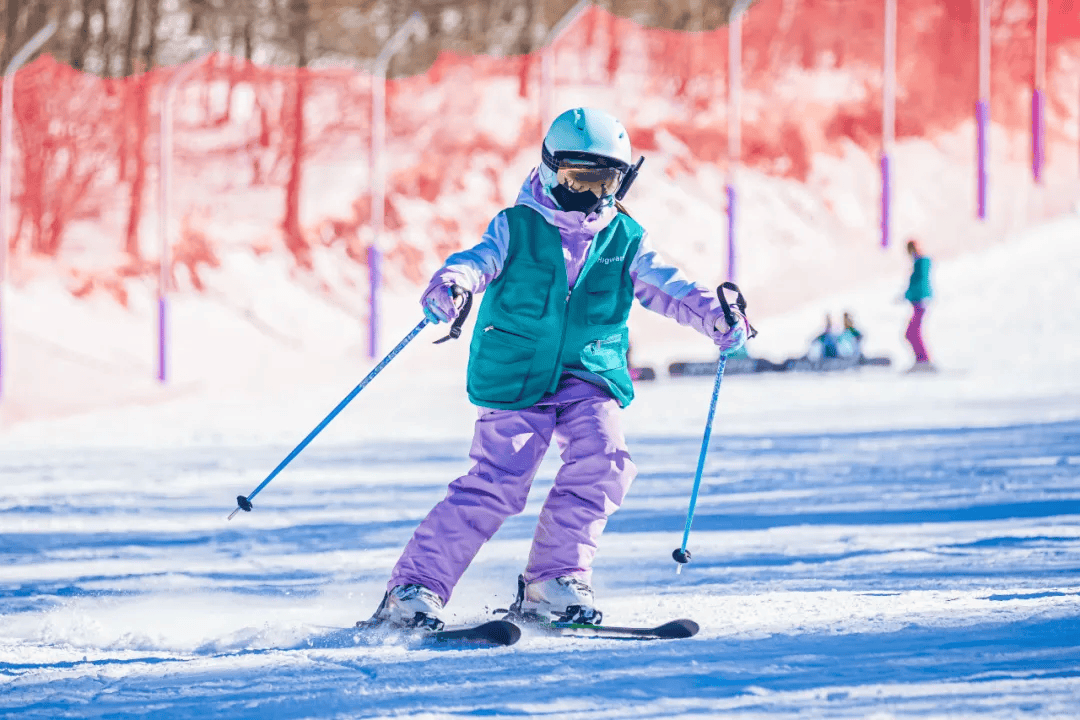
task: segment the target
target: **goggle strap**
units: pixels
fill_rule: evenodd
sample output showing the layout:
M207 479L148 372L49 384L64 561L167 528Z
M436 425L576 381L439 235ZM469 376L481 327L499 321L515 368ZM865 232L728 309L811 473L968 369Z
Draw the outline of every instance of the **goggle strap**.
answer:
M548 150L546 143L542 143L542 162L554 172L565 166L560 163L565 160L577 160L582 161L581 167L590 167L617 169L626 173L630 168L626 163L612 158L585 152L573 151L559 151L552 153Z
M615 201L621 201L627 193L635 180L644 161L644 156L640 156L638 162L626 172L619 188L614 195Z

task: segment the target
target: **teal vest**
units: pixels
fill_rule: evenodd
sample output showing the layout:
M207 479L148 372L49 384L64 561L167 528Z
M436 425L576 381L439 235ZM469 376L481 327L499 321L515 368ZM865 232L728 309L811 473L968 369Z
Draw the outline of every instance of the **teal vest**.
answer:
M637 222L621 212L594 238L573 292L569 291L561 238L558 229L549 224L538 212L525 206L516 206L505 211L509 232L507 256L501 273L487 287L476 318L470 349L467 384L469 398L477 406L507 409L527 408L555 391L563 374L567 372L603 388L625 408L635 394L627 365L628 333L626 324L634 296L629 269L645 232Z

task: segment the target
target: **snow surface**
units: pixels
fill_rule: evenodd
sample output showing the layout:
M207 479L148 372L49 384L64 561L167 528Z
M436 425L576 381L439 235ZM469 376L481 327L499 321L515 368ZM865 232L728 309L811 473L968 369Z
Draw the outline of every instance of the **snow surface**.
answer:
M176 345L176 381L165 392L143 379L144 335L119 330L153 309L137 296L125 311L101 297L79 302L40 283L16 296L12 318L59 309L88 340L78 355L46 343L24 344L18 362L67 362L81 371L78 388L53 373L40 391L62 410L7 422L0 447L0 717L304 718L501 716L591 718L1074 718L1080 705L1080 321L1075 292L1080 277L1080 217L1065 216L994 246L938 262L926 336L941 374L904 375L910 360L902 339L907 309L896 301L907 275L899 262L892 283L876 281L762 319L751 351L777 359L799 352L825 313L852 309L868 331L869 352L891 355L893 367L827 375L730 376L724 380L691 541L695 560L678 576L670 554L680 540L713 379L668 379L663 362L711 357L708 343L672 324L634 318L661 373L623 414L639 475L625 506L612 517L596 562L595 586L607 618L621 625L693 616L703 628L694 639L651 643L527 636L511 649L463 650L416 649L397 643L319 647L312 639L371 614L390 568L415 525L466 463L473 411L463 393L466 342L430 347L439 332L428 328L255 501L256 510L226 521L237 494L247 494L370 369L349 314L296 283L286 267L229 256L222 271L262 289L215 299L186 294L176 304L175 333L199 334L202 342ZM481 620L511 600L538 510L559 462L553 451L540 470L527 511L508 521L466 574L448 608L455 623ZM411 288L386 322L387 349L418 322Z

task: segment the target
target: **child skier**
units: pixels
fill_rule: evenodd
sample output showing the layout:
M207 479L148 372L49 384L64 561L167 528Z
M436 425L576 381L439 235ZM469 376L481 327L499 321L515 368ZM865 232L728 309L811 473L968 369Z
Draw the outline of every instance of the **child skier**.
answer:
M710 289L687 281L677 268L664 264L643 228L618 204L636 175L628 133L618 120L603 111L582 107L564 112L553 122L542 144L542 163L526 178L514 206L497 213L477 246L450 256L431 280L421 299L426 318L435 323L455 320L460 295L484 292L471 342L466 391L479 411L470 455L476 465L449 485L447 494L419 525L392 571L385 596L371 621L439 629L444 604L477 552L509 516L522 512L535 473L553 437L558 442L564 463L542 508L524 575L519 610L538 616L577 622L600 622L590 584L593 559L608 516L621 505L635 474L617 414L635 396L626 361L628 345L627 318L634 296L646 307L709 336L724 353L743 346L749 326L735 309L736 324L729 328L718 300Z

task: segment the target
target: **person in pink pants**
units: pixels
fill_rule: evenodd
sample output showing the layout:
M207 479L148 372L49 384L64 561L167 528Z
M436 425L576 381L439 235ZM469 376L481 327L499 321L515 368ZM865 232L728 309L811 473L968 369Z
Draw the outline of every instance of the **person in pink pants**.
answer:
M922 325L928 302L932 296L930 277L931 259L924 255L917 240L910 239L905 247L912 260L912 271L904 298L912 304L912 315L904 336L911 346L915 357L915 362L910 371L934 371L922 334Z

